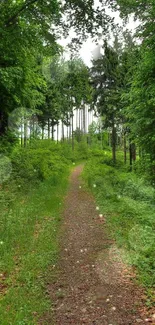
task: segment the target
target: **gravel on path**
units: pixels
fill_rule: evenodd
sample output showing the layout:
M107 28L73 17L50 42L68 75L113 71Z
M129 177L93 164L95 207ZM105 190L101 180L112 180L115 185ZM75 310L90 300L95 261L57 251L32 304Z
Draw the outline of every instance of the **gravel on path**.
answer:
M147 324L145 319L140 314L139 309L142 303L140 293L136 286L131 279L130 274L120 259L119 252L114 242L107 233L104 216L99 216L99 212L96 208L95 200L91 193L86 189L80 177L83 167L82 165L74 168L70 178L70 187L66 198L65 203L61 233L61 250L60 259L57 266L59 275L54 284L49 284L48 289L52 303L52 314L49 318L49 325L65 325L69 324L80 325L124 325Z

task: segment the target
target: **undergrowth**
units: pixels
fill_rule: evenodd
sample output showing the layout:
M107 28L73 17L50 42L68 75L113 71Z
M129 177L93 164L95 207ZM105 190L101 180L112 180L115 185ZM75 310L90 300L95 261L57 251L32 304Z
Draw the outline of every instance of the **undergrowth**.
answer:
M141 283L148 289L151 297L155 284L155 191L153 187L149 185L143 177L127 170L120 158L115 167L114 167L111 159L111 155L106 151L98 151L93 157L89 159L85 166L83 176L87 183L94 193L101 212L106 216L107 224L114 238L116 239L117 245L125 250L126 261L137 269L137 277ZM148 305L150 302L148 299Z
M37 324L37 320L52 306L46 293L47 281L56 263L59 251L58 238L58 233L61 222L61 211L63 203L63 199L67 189L69 171L72 165L72 157L69 153L67 146L57 145L51 141L35 142L26 148L16 147L11 153L9 157L9 166L11 164L11 170L9 180L4 174L9 171L5 164L1 171L0 200L0 277L1 282L0 287L1 296L0 319L0 324L5 325L33 325ZM4 164L6 159L0 160Z
M5 211L1 220L2 226L2 239L0 248L1 252L1 271L2 289L0 319L0 324L5 325L24 325L36 324L36 319L49 308L49 303L48 298L45 294L45 289L46 285L45 276L47 270L49 266L55 265L59 249L57 240L60 221L60 213L63 196L66 189L66 176L62 180L58 185L51 185L50 180L39 184L38 189L32 189L29 194L25 195L21 193L18 196L18 201L12 205L11 209Z

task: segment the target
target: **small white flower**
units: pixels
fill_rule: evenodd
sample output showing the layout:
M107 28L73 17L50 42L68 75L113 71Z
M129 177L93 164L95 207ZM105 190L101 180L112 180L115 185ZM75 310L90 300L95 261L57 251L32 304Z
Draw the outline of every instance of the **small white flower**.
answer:
M78 264L81 262L77 261L77 265Z
M92 268L95 268L95 265L92 265Z
M93 184L93 187L96 188L96 184Z
M100 216L98 217L103 218L103 215L101 214L98 215Z
M3 245L5 243L2 241L0 241L0 245Z
M115 311L116 309L116 307L112 307L112 310Z
M107 300L106 298L106 302L109 302L110 301L109 297Z
M83 249L81 249L80 252L83 253Z
M78 187L81 189L81 186Z
M99 209L98 205L96 208L97 212Z

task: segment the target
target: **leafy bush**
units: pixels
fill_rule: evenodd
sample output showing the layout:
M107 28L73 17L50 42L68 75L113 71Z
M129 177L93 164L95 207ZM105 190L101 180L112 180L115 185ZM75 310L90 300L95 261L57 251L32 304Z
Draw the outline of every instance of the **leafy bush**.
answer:
M64 153L61 146L58 146L48 143L47 144L45 140L45 148L40 141L34 149L34 145L24 148L20 148L15 149L11 156L14 175L23 183L24 185L25 181L32 182L41 181L49 179L55 184L59 182L62 176L68 171L69 167L70 160L64 157Z

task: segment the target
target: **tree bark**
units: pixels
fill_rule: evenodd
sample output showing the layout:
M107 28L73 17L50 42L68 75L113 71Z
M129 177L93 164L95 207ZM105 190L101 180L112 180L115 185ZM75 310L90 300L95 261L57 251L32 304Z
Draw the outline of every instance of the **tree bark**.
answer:
M0 111L0 135L1 137L4 136L7 130L8 124L8 115L4 112Z
M24 132L23 123L23 118L21 118L21 146L22 148L24 144L23 141L23 130Z
M79 128L81 131L81 124L80 126L81 119L80 114L81 112L79 107Z
M42 124L42 141L44 138L44 126Z
M132 150L131 143L129 140L129 153L130 167L131 172L132 170Z
M83 132L85 135L86 131L86 127L84 126L86 126L85 113L85 105L83 108Z
M115 127L113 122L112 129L112 158L115 165L116 162L116 127Z
M15 14L8 18L8 19L5 24L5 27L8 27L16 22L16 20L21 13L25 10L29 9L28 7L36 2L38 2L38 0L32 0L30 1L26 1L21 7L16 14Z
M133 160L135 163L136 159L136 148L135 144L130 141L132 140L129 140L129 148L130 162L130 169L132 172Z
M124 131L123 143L124 145L124 162L126 165L127 159L127 152L126 139L126 132Z
M64 122L62 120L62 139L64 143Z
M28 146L27 145L27 118L24 117L24 147Z
M59 121L57 124L57 144L59 140Z
M78 117L79 109L76 109L76 130L78 127Z
M74 128L73 123L74 115L72 112L72 119L71 117L72 125L72 149L74 152Z
M52 140L54 140L54 130L55 132L54 127L54 121L52 121L52 127L51 132Z
M50 139L50 119L48 117L48 139Z

